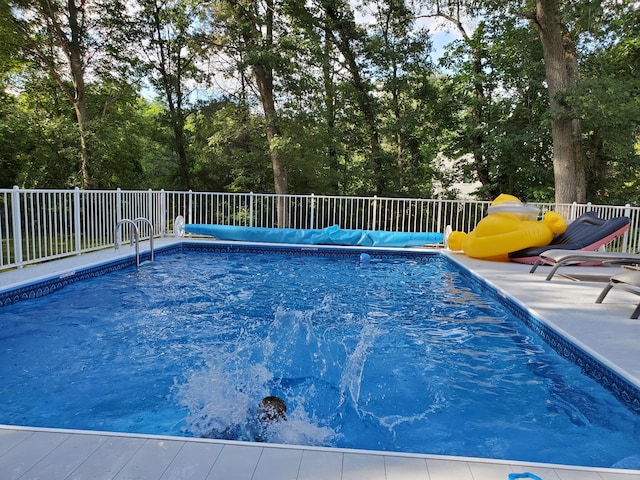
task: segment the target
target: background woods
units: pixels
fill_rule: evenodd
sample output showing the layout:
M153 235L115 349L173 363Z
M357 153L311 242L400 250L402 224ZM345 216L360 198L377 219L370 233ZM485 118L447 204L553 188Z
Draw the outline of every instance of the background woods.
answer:
M425 197L456 195L450 186L464 179L481 182L477 195L488 200L505 191L529 201L592 201L600 203L640 203L640 4L629 0L488 0L355 1L335 0L0 0L0 187L83 188L148 188Z

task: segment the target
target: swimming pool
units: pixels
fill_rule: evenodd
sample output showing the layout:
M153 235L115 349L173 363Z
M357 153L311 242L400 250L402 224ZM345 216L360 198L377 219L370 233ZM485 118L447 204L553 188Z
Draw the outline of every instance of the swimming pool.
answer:
M215 253L187 252L165 257L139 271L127 270L100 278L105 284L77 283L43 300L53 303L54 317L44 322L39 298L0 311L0 318L11 316L17 325L3 331L3 345L9 345L1 364L14 371L25 364L20 355L38 360L6 389L27 389L30 393L2 406L13 415L1 422L23 424L34 411L45 426L191 435L232 434L248 439L252 408L260 397L274 392L286 398L291 412L286 427L270 432L273 440L368 448L609 466L636 453L637 418L596 383L580 375L578 367L559 358L499 301L489 297L479 284L440 256L379 254L369 258L356 252L272 251L268 256L221 249ZM200 280L188 289L181 283L185 270ZM126 307L113 316L105 315L104 303ZM73 350L77 356L71 361L50 354ZM79 319L69 322L69 310L84 312ZM277 301L266 309L257 307L263 299ZM328 286L320 281L324 276L338 280ZM433 306L436 297L446 300L442 306ZM13 394L2 391L6 403ZM113 282L124 273L125 283Z

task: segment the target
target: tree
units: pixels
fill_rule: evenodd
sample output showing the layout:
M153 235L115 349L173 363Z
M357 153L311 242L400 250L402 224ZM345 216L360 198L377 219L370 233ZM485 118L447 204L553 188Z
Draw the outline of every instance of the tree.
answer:
M358 50L363 48L361 44L365 41L364 33L357 27L351 7L341 0L319 0L319 6L323 14L322 22L326 22L324 28L332 43L339 51L343 58L344 64L350 74L356 102L361 113L367 130L370 150L369 155L371 168L374 178L374 186L376 194L383 195L386 191L386 177L383 172L387 158L381 144L376 101L372 93L373 87L364 75L364 68L359 62Z
M200 104L198 109L189 119L194 132L191 148L191 154L195 160L194 171L194 187L206 191L219 191L242 192L252 191L263 192L268 191L273 183L273 176L263 116L251 112L245 102L236 103L230 99L222 99Z
M122 25L121 18L125 6L118 0L97 0L93 1L61 0L9 0L10 22L22 36L22 46L26 57L38 70L48 73L73 108L75 115L79 146L79 169L80 183L85 189L93 186L88 141L91 131L87 100L86 78L89 73L96 74L107 72L114 76L123 71L122 59L128 55L122 38L115 25Z
M286 44L286 31L279 28L282 12L274 0L226 0L219 3L216 11L219 21L223 26L224 50L230 57L235 59L238 71L243 78L248 71L257 90L264 115L266 136L268 144L273 173L275 193L281 196L288 194L289 189L286 162L281 152L282 134L279 116L276 106L275 79L276 70L284 68L288 61L286 54L294 55ZM283 197L279 197L277 209L278 226L285 228L288 224L287 211Z
M489 187L491 183L491 165L484 153L484 144L486 133L482 128L486 123L485 113L486 107L486 79L484 65L486 55L483 48L485 22L480 22L478 26L474 32L469 32L469 27L465 26L463 19L466 8L474 13L478 10L473 4L467 5L460 1L449 2L445 4L439 0L435 0L433 5L435 12L425 16L442 18L454 26L461 37L470 57L470 67L468 73L473 90L473 97L471 101L471 113L467 130L469 132L468 139L470 143L469 150L473 157L473 163L477 177L482 184L486 186L485 192L492 199L495 192Z
M552 155L547 121L548 101L544 84L544 70L538 67L542 64L542 50L536 34L522 19L507 15L493 15L484 19L468 40L456 42L455 49L450 49L443 59L444 64L450 72L447 78L450 93L458 102L459 124L445 151L452 159L473 153L474 172L462 171L465 176L482 171L485 177L478 176L483 185L480 191L481 197L489 200L504 192L510 193L530 201L553 201ZM475 52L481 52L482 61L478 64ZM463 163L463 169L469 168Z
M26 188L68 188L76 179L78 151L77 131L71 107L53 80L47 75L38 77L34 75L28 76L23 74L21 94L7 94L1 118L2 127L3 162L2 176L8 175L2 181L7 187L16 185Z
M640 29L640 11L630 2L608 2L605 9L601 11L599 16L589 15L591 22L597 22L598 28L590 28L594 32L590 37L589 45L590 53L581 63L581 83L565 98L574 115L582 120L583 148L587 170L587 197L602 203L622 204L640 202L640 179L637 166L640 158L640 45L637 40Z
M203 20L206 4L190 0L172 0L168 1L148 0L137 0L141 8L134 22L139 28L139 39L143 53L143 67L151 84L161 96L167 107L167 120L173 134L172 146L177 156L177 165L174 184L178 188L191 189L193 183L191 178L192 160L188 158L188 141L185 127L190 110L191 94L196 85L204 80L207 72L203 71L199 64L205 57L208 40L203 30L206 24Z
M475 19L479 27L498 17L528 20L530 25L538 34L543 53L545 78L549 106L548 113L551 134L554 171L555 199L559 204L585 200L587 191L585 161L581 120L570 104L571 93L579 91L584 62L610 40L619 38L610 33L609 27L620 23L622 18L621 11L637 11L637 2L602 1L597 3L590 0L567 1L561 0L523 0L516 2L501 0L489 0L482 2L471 0L456 0L445 2L438 0L427 0L423 3L426 10L425 16L431 17L442 14L459 27L464 19Z
M430 60L431 42L428 32L424 29L416 29L412 13L402 0L381 0L373 4L375 22L367 43L367 57L370 63L369 69L377 87L379 127L385 150L389 159L382 172L387 179L385 183L385 194L429 196L432 177L431 164L439 149L439 138L433 115L437 108L440 94L434 81L435 67Z
M142 100L133 86L126 87L120 84L112 84L108 82L102 82L98 84L90 83L87 87L91 101L89 103L89 112L92 119L92 127L93 133L90 139L95 188L115 189L119 187L125 189L150 188L148 179L155 172L143 172L143 161L147 149L153 151L152 140L154 131L158 128L157 124L148 124L146 117L147 103Z
M559 0L536 0L536 8L535 12L525 14L538 29L543 50L547 85L550 102L551 132L553 143L555 190L556 204L566 204L576 201L582 203L586 200L586 179L581 146L581 121L573 115L566 102L565 98L578 84L580 80L575 40L566 26L561 14Z
M284 93L283 105L290 105L287 112L297 109L298 113L287 117L288 129L301 122L306 139L324 146L315 150L323 152L326 159L323 165L316 164L315 168L324 168L334 191L353 194L404 195L410 192L429 194L430 176L429 162L432 157L433 135L418 135L431 124L427 118L436 97L430 87L428 79L433 72L429 59L430 43L426 32L414 32L412 17L402 2L380 0L368 4L373 13L367 17L370 25L358 25L351 5L345 2L320 0L314 3L291 2L286 4L290 22L301 32L299 52L306 67L300 68L292 78L281 77ZM289 137L300 138L288 130ZM431 147L420 145L424 139Z

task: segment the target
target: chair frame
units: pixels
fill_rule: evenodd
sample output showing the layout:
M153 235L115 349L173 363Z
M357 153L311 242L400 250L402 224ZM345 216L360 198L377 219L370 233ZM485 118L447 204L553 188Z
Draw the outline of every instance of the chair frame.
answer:
M615 265L636 265L640 264L640 254L634 253L630 254L614 252L556 249L551 249L540 254L538 258L532 266L529 273L534 273L539 266L544 265L552 266L551 270L546 277L546 281L550 281L560 267L578 264Z
M615 275L610 278L609 282L602 291L595 302L599 304L603 302L604 299L612 288L617 287L621 288L633 294L640 295L640 271L629 270ZM629 318L634 319L638 319L640 316L640 301Z

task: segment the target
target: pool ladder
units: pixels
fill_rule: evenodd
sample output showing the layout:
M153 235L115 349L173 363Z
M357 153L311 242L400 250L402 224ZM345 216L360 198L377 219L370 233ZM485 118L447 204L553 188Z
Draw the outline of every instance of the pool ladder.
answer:
M136 268L140 267L140 250L139 252L140 234L139 223L143 222L147 224L150 230L150 261L154 262L154 229L150 220L143 217L140 217L133 220L129 219L124 219L117 222L114 233L115 243L115 248L117 251L120 247L121 234L121 225L126 224L130 225L133 236L131 241L135 246Z

